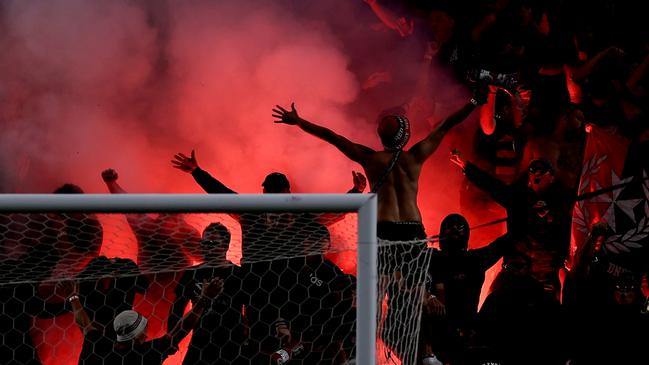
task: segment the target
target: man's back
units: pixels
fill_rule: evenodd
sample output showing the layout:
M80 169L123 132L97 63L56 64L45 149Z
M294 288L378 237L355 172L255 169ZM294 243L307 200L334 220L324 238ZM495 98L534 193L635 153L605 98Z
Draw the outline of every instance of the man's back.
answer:
M415 160L411 153L407 151L402 151L393 168L385 178L383 183L378 191L378 221L390 221L394 222L405 221L421 221L421 215L417 205L418 181L421 171L421 163ZM372 154L367 163L363 166L370 182L373 188L381 178L390 165L392 159L396 152L390 151L379 151Z
M488 88L482 86L479 98L480 102L474 99L449 116L424 138L412 146L407 152L402 150L407 144L410 137L410 127L408 119L401 115L386 115L381 118L377 130L385 151L376 151L369 147L353 142L342 136L326 128L310 122L300 117L293 103L290 111L278 105L273 110L273 117L278 118L274 122L298 126L302 130L333 145L350 159L362 165L374 190L377 184L381 185L378 191L378 220L385 222L421 222L421 216L417 206L418 179L420 174L422 164L434 153L443 138L450 129L468 117L478 104L485 104ZM399 151L403 152L383 181L382 177L385 172L390 169L392 158Z

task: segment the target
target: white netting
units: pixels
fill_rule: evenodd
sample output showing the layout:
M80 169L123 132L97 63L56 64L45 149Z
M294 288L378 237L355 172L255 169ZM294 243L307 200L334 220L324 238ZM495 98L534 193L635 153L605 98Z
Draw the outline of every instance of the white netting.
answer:
M385 363L411 365L420 364L423 348L422 340L420 335L423 303L427 295L426 288L432 249L428 248L425 240L417 241L391 241L378 239L378 267L379 285L377 306L378 310L377 315L377 337L381 339L383 346L379 346L377 353L380 362Z
M44 213L0 213L0 279L2 311L0 319L0 362L4 364L114 364L118 363L211 364L280 364L287 355L292 363L343 364L355 358L356 310L355 306L357 225L355 213L307 213L285 212L225 214L186 213ZM212 278L222 278L222 293L211 299L219 284L205 282ZM136 315L115 319L124 310L136 310ZM148 341L139 343L136 337L143 330Z

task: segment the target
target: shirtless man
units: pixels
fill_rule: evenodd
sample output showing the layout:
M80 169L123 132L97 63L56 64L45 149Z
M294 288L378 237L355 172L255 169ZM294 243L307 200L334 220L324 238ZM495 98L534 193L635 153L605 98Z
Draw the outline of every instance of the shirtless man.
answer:
M410 127L406 117L398 115L389 115L380 119L377 132L384 147L383 151L376 151L366 146L355 143L340 135L326 128L307 121L299 116L293 103L290 111L278 105L273 110L274 122L298 126L304 131L317 137L335 146L350 159L363 167L370 183L371 191L378 195L377 230L378 238L391 241L409 241L426 239L426 235L417 203L418 182L424 162L433 154L448 131L468 117L477 105L485 104L488 89L481 87L470 101L448 117L427 136L406 151L403 150L410 137ZM380 266L381 274L379 285L379 296L388 291L388 314L381 330L383 341L400 357L403 364L414 364L423 356L420 352L416 354L407 348L408 344L402 339L411 337L409 332L416 328L415 315L420 309L419 303L423 302L424 284L420 283L422 275L414 275L408 271L409 267L423 267L420 261L426 245L423 241L418 244L405 243L382 245L380 257L387 258L387 262L382 262ZM406 286L402 285L404 278Z
M385 116L380 120L377 132L384 147L383 151L376 151L366 146L355 143L340 135L326 128L307 121L299 116L293 103L290 111L278 105L273 110L273 117L278 118L274 122L298 126L304 131L321 139L335 146L351 160L360 164L364 169L373 192L378 193L378 238L390 240L406 240L425 238L425 234L420 211L417 205L418 182L423 164L434 152L448 131L468 117L475 108L486 101L486 92L480 89L473 98L441 123L426 137L407 150L403 150L410 136L409 122L405 116L391 115Z

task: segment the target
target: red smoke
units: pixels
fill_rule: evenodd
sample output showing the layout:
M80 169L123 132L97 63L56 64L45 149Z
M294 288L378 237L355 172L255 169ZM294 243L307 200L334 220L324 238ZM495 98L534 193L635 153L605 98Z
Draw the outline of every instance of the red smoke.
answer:
M377 20L362 1L333 0L324 2L278 1L267 4L253 1L219 2L174 2L147 0L131 2L69 0L64 4L45 1L8 1L0 3L0 160L0 188L4 192L48 192L65 182L77 183L88 193L107 193L99 173L110 166L119 172L121 185L130 192L202 192L190 176L172 168L169 161L174 153L196 149L199 164L234 190L244 193L261 193L261 181L271 170L287 173L294 193L345 192L352 186L351 171L361 169L333 147L301 132L298 128L273 124L270 109L276 104L289 105L293 100L301 116L330 128L356 142L379 148L375 118L383 108L404 103L403 96L412 93L416 85L389 83L375 103L363 103L361 85L367 75L381 70L386 59L412 74L410 65L417 56L386 48L395 41L391 33L376 33L371 26ZM429 236L438 233L439 222L448 213L461 211L459 201L462 174L448 162L448 152L456 146L469 153L477 122L473 117L448 136L424 168L420 184L419 204ZM38 338L44 328L46 342L39 349L47 364L75 364L81 337L69 315L42 323L34 333ZM444 82L419 96L429 114L412 118L412 143L430 133L432 126L465 101L469 93L460 86ZM126 223L105 225L103 255L136 258L136 243ZM474 214L465 213L473 225L483 223L504 214L476 207ZM488 242L498 232L472 233L477 246ZM219 217L232 229L234 242L240 242L240 230L230 218ZM344 255L337 260L348 273L354 270L354 262ZM64 351L52 344L62 338L75 343ZM199 229L208 223L189 220ZM232 249L230 257L237 260L237 248ZM137 307L146 312L140 298Z

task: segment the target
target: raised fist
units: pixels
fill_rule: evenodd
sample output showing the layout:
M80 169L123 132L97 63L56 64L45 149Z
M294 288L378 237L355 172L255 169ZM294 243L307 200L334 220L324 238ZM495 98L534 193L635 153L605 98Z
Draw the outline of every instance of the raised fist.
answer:
M116 181L118 178L118 173L113 169L106 169L101 173L102 177L102 178L106 183Z

